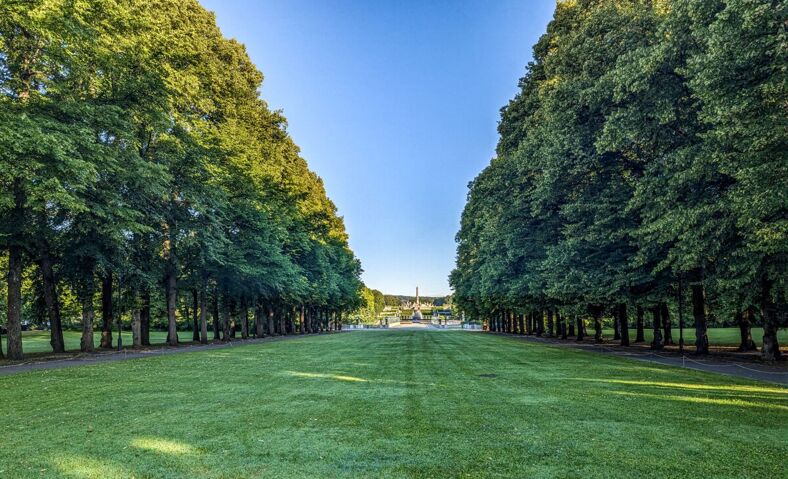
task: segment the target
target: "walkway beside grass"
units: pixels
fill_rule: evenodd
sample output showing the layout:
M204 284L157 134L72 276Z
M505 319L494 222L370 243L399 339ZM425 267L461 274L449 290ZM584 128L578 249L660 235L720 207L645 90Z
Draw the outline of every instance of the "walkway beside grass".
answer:
M563 340L552 338L500 333L496 333L505 336L560 347L567 347L666 365L735 376L779 384L788 385L788 361L783 360L772 363L761 362L753 359L753 354L737 355L730 353L721 355L715 354L700 357L692 354L693 345L685 345L685 351L682 355L674 349L657 351L651 351L642 345L638 346L623 347L617 344L605 343L598 344L593 342L593 337L583 342L578 342L573 339Z

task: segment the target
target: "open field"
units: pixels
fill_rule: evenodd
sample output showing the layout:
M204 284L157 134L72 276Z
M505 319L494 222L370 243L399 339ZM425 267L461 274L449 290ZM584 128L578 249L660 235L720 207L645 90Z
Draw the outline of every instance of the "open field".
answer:
M30 353L43 353L52 351L50 343L50 331L27 331L22 333L23 341L23 350L25 354ZM64 331L64 336L65 346L67 350L79 350L81 333L77 331ZM151 344L165 344L167 333L164 331L150 331L150 338ZM180 342L192 342L192 331L179 331L178 334ZM130 346L132 342L131 331L123 331L122 339L124 346ZM101 332L94 332L94 344L97 349L100 343ZM113 346L117 346L117 332L113 330ZM4 353L6 350L6 338L3 337L2 344ZM212 339L212 332L209 332L209 340Z
M51 352L51 347L49 343L50 337L48 331L29 331L23 333L23 348L25 353L42 353ZM721 346L739 346L739 328L709 328L710 344ZM64 331L64 337L67 350L79 350L81 333L77 331ZM150 331L151 344L164 344L166 339L166 331ZM690 345L694 343L695 337L693 329L684 329L685 344ZM178 331L180 342L192 342L192 331ZM752 328L752 334L754 341L761 347L762 328ZM782 329L777 333L781 345L788 344L788 330ZM131 332L123 330L123 346L130 346L132 341ZM647 343L653 339L653 330L645 329L645 336ZM613 338L613 329L604 329L605 338ZM95 332L94 337L94 342L97 348L100 341L100 332ZM675 342L678 342L678 331L676 328L673 332ZM631 328L630 333L631 341L634 341L636 334ZM113 344L116 344L117 333L113 330ZM6 348L4 337L2 342L3 352ZM213 333L209 330L209 340L213 338ZM589 330L589 334L593 335L593 331Z
M0 378L0 420L5 427L0 447L0 476L98 478L143 477L694 477L778 477L785 472L784 458L788 455L788 389L769 384L523 342L504 337L458 331L401 330L345 333L66 369L33 372Z
M709 343L713 346L739 346L740 342L740 332L738 328L734 327L726 328L708 328ZM692 345L695 341L695 331L690 324L690 327L685 327L684 334L685 345ZM762 345L763 332L762 328L757 328L753 327L751 331L752 337L759 349ZM788 344L788 329L782 329L778 331L778 341L782 345ZM653 339L653 330L648 328L648 324L644 332L645 341L650 343ZM604 338L612 339L614 335L613 329L603 329ZM673 341L678 344L679 339L679 331L677 327L672 330ZM636 330L633 328L629 330L630 341L634 342L636 335ZM588 331L591 336L593 336L593 328L589 326Z

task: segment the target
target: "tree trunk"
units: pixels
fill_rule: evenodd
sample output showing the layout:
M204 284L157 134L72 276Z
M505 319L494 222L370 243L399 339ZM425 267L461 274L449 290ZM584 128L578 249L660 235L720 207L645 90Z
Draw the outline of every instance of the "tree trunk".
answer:
M672 325L668 308L667 303L663 302L660 305L661 317L664 334L663 335L663 341L665 345L673 345L674 343L672 336Z
M176 306L177 308L177 281L175 269L174 251L170 251L170 258L167 263L167 270L165 280L165 293L167 310L168 324L167 344L171 346L177 346L178 344Z
M247 302L245 298L241 302L241 331L242 339L248 339L249 335L249 330L248 309Z
M584 340L585 330L582 317L578 316L577 319L577 336L576 340L578 341L582 341Z
M131 322L132 338L132 345L134 348L138 348L142 346L141 339L141 317L140 308L135 304L132 310L131 314L132 318Z
M23 270L22 259L22 248L16 244L9 247L9 254L7 284L7 357L10 359L23 359L21 328L22 296L22 274Z
M94 352L93 330L94 310L93 303L94 283L92 269L88 277L84 279L85 282L82 288L81 294L82 316L82 332L80 344L80 348L82 352Z
M568 339L568 333L566 321L566 318L560 314L560 311L556 311L556 317L558 318L558 322L560 326L561 339L566 340Z
M198 290L195 288L192 289L193 310L192 314L193 318L193 325L192 323L193 334L192 341L196 342L200 341L200 302Z
M263 320L263 316L262 305L259 299L255 306L254 312L255 328L255 335L257 338L261 338L265 336Z
M544 316L543 311L539 311L534 313L535 314L536 324L536 335L540 337L544 334Z
M575 336L575 323L574 319L570 316L568 319L568 331L567 338Z
M705 309L705 287L701 284L696 284L691 287L692 291L692 298L693 314L695 322L696 342L696 354L708 354L709 350Z
M213 293L211 301L212 305L213 334L213 340L219 340L221 336L220 332L222 328L220 324L219 303L219 295L218 291L215 287Z
M735 318L740 330L740 336L741 340L740 342L739 351L756 351L757 347L752 338L751 329L753 321L752 321L754 314L753 308L749 307L744 313L740 312L735 315Z
M524 316L522 313L518 313L517 318L518 318L519 328L519 334L521 335L526 335Z
M651 307L652 317L653 340L651 344L651 348L656 350L660 350L664 348L662 337L660 320L661 308L658 306Z
M636 311L636 336L635 343L640 343L645 342L644 331L644 311L641 306L637 306Z
M305 317L305 309L303 305L301 305L299 312L299 322L300 334L305 334L306 332Z
M554 329L553 312L551 308L547 308L547 337L551 337L554 336Z
M594 332L595 330L594 341L597 343L603 343L602 324L602 320L601 322L602 314L602 308L598 306L591 307L591 312L594 323Z
M267 308L267 315L268 333L270 336L274 336L275 334L274 315L274 311L273 307L269 305Z
M778 308L772 297L772 292L773 282L764 273L761 283L761 312L763 320L763 330L762 359L769 361L774 361L780 359L782 355L779 346L777 335L779 324L779 319Z
M150 346L150 326L151 300L150 291L146 286L141 295L140 324L140 338L142 346Z
M112 349L112 343L113 309L113 274L110 269L102 278L101 300L102 310L102 328L100 344L100 348L107 349Z
M42 278L43 294L50 325L50 342L53 352L57 353L61 353L65 351L64 339L63 335L59 301L57 290L57 283L54 276L52 261L47 248L45 246L38 263Z
M618 312L618 308L615 304L611 309L613 320L614 337L613 339L617 341L621 339L620 327L619 323L620 323Z
M620 332L620 338L622 346L630 346L629 335L628 316L626 303L619 303L617 309L618 307L618 314L617 314Z
M230 300L223 294L222 301L222 341L229 341L231 338L231 333L230 329L231 325L230 310Z

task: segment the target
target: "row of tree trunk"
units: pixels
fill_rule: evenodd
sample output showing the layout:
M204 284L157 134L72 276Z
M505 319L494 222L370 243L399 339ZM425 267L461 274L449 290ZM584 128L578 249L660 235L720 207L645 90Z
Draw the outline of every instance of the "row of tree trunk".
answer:
M574 336L577 341L583 341L588 334L584 319L579 316L566 318L555 308L525 312L520 312L500 307L487 319L487 329L492 332L500 332L512 334L533 335L540 337L559 337L564 340ZM676 344L673 337L672 324L667 303L661 302L648 308L652 317L653 339L650 345L652 349L661 350L667 345ZM705 305L705 294L703 286L692 286L692 308L696 341L695 340L695 354L707 354L709 350ZM614 339L624 346L630 345L627 305L622 302L609 307L614 325ZM751 331L755 315L755 308L751 307L744 311L737 313L735 320L740 329L741 339L739 351L750 351L757 350ZM779 357L779 349L776 336L777 327L769 324L768 317L764 325L764 359L775 359ZM603 305L592 305L588 309L594 328L594 341L599 343L603 341L602 327ZM645 311L643 307L637 305L635 322L636 334L635 343L644 343ZM680 311L680 324L684 323Z
M231 340L239 329L242 338L295 334L307 334L341 330L341 312L310 306L289 306L259 299L252 304L245 298L234 298L215 289L212 294L196 289L191 290L192 305L185 308L185 318L191 318L194 342L208 343L208 315L213 319L213 340ZM12 246L9 251L7 329L7 354L9 359L23 359L21 328L23 252L21 247ZM57 286L51 259L44 248L37 261L42 287L42 294L50 326L50 343L55 354L65 352L65 347ZM131 319L132 347L150 346L151 303L151 290L132 287L130 293L132 297ZM95 283L89 274L77 290L82 312L80 350L84 352L95 352L93 325L95 314L94 307ZM114 304L115 278L109 270L101 279L101 335L99 348L113 348L113 329L117 328ZM164 284L168 326L167 344L174 346L178 344L177 327L177 284L172 274L166 274ZM253 328L250 328L249 309L253 309ZM4 355L0 347L0 359Z

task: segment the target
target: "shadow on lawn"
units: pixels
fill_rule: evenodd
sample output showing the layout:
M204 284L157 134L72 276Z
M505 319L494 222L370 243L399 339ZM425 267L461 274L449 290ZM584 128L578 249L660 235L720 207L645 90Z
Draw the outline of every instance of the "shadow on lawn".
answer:
M766 386L742 385L723 385L688 383L640 380L601 379L589 378L568 378L568 380L596 383L610 384L617 386L631 386L625 390L617 390L610 393L622 396L639 397L702 404L710 404L723 406L757 408L781 411L788 411L788 406L779 403L788 402L788 389ZM653 389L659 392L640 392L635 389Z

